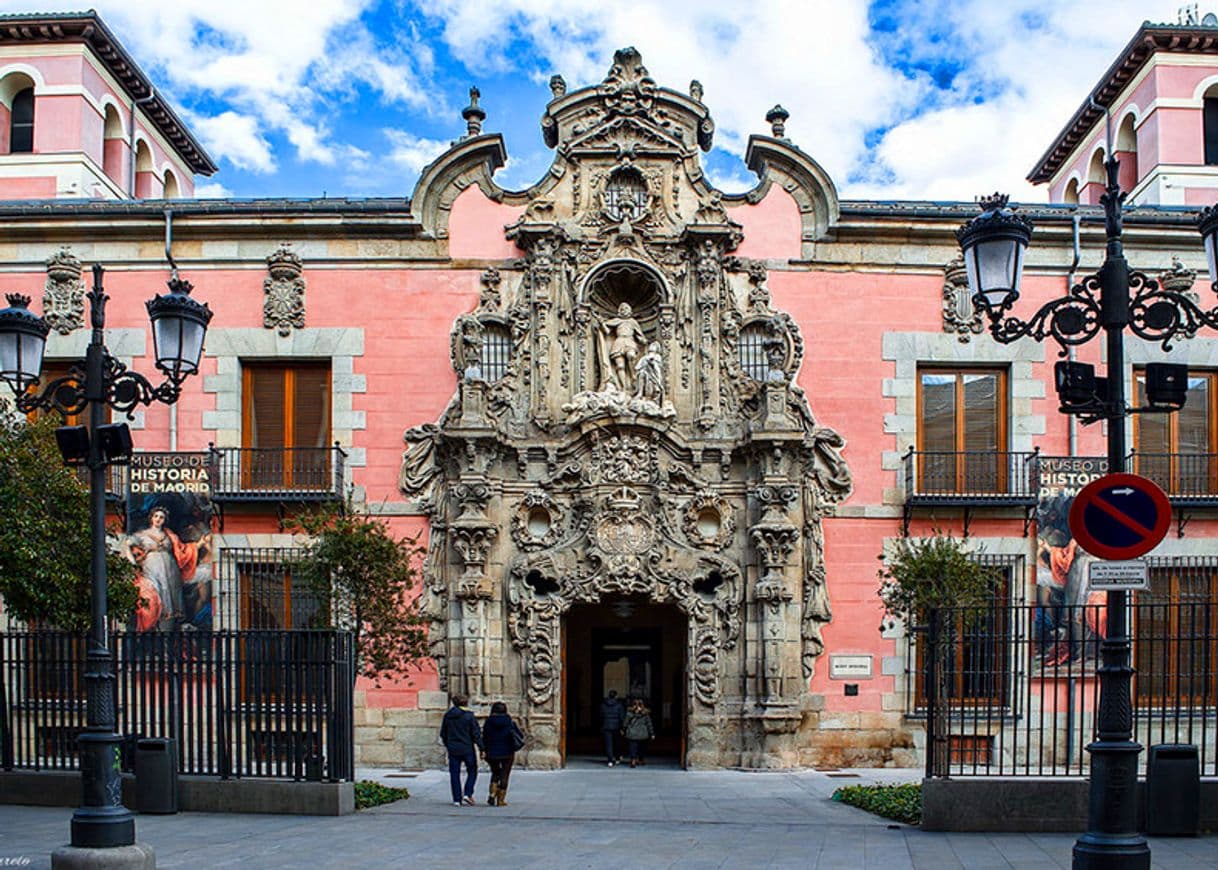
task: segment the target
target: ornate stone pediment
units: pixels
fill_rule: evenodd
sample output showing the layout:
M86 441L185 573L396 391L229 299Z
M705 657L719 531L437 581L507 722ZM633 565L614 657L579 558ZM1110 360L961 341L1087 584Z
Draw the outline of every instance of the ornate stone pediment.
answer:
M745 201L710 189L698 163L698 148L709 149L714 127L698 86L690 96L655 85L633 49L625 49L602 84L572 91L558 78L542 125L556 160L547 178L517 200L522 217L504 231L520 252L482 273L477 303L455 321L450 339L457 392L437 422L407 430L400 488L432 521L424 601L442 684L470 692L476 700L517 698L538 742L528 762L547 765L557 761L563 619L573 605L631 596L677 608L687 625L688 714L695 757L728 761L708 740L732 718L764 752L781 753L801 710L830 616L821 521L851 490L839 435L818 424L799 379L804 347L799 324L772 304L766 263L735 256L745 230L732 211ZM768 139L759 158L810 174L816 167L782 142ZM804 213L825 223L836 196L822 185ZM449 195L426 187L419 198L439 211ZM472 154L477 137L454 146L454 155ZM456 171L454 167L428 170L428 180Z

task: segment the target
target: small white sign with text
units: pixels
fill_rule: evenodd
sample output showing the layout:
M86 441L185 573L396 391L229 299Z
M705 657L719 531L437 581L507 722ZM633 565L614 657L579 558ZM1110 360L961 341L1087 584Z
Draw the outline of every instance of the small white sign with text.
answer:
M871 679L873 675L873 656L860 654L854 655L832 654L830 658L830 679Z
M1142 560L1118 561L1104 561L1096 560L1089 565L1089 582L1091 590L1144 590L1149 588L1147 564Z

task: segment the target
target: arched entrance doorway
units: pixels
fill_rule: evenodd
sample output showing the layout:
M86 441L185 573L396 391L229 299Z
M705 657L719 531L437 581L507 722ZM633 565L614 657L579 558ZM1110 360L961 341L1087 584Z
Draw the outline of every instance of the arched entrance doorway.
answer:
M600 715L601 700L613 689L621 699L643 698L650 710L657 737L648 745L648 754L684 764L688 694L686 673L688 638L686 615L674 604L652 602L640 596L608 597L599 602L574 604L563 618L563 733L564 759L583 756L601 759L604 754Z

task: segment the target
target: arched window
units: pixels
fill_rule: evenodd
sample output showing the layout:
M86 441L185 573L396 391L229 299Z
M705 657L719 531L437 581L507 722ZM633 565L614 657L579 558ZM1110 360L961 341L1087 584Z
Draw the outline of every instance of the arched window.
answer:
M1068 183L1063 193L1062 202L1069 204L1079 204L1079 186L1077 178L1072 178Z
M507 326L494 322L484 322L482 333L481 360L482 378L491 383L499 381L506 375L511 359L511 336Z
M175 199L180 197L180 191L178 183L174 173L170 170L166 170L164 180L163 197L166 199Z
M1134 114L1128 113L1122 120L1118 129L1114 146L1114 152L1120 164L1119 171L1119 180L1123 190L1132 191L1137 184L1140 176L1138 164L1137 139Z
M123 181L124 168L123 163L125 140L122 122L118 110L112 105L107 104L105 108L103 136L103 168L107 176L117 184L121 185Z
M648 194L646 181L640 172L632 167L623 167L614 171L610 177L605 190L605 211L613 220L634 219L642 215L648 204Z
M763 382L768 380L770 368L767 352L767 346L770 340L766 324L762 322L755 322L746 325L741 331L739 344L740 364L745 374L753 380Z
M1212 86L1205 94L1203 102L1204 152L1205 165L1218 165L1218 86Z
M136 175L135 194L136 198L150 198L154 196L153 185L155 174L151 150L145 141L141 140L137 143L136 152Z
M1098 183L1102 187L1106 185L1106 169L1105 165L1106 155L1103 149L1099 149L1093 155L1089 165L1087 183Z
M33 151L34 133L34 92L32 87L21 90L14 95L11 108L10 119L10 153L28 153Z

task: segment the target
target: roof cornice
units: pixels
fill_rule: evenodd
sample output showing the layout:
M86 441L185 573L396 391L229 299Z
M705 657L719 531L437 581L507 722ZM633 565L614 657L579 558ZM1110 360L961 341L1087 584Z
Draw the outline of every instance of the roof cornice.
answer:
M88 45L133 101L150 98L141 108L150 121L172 146L194 173L209 176L217 172L217 167L205 150L96 13L91 10L83 13L36 13L0 15L0 45L78 42Z
M1218 27L1164 25L1144 23L1103 76L1029 173L1027 179L1034 183L1046 183L1059 170L1096 123L1103 117L1104 109L1111 109L1120 95L1156 52L1218 55ZM1092 99L1099 108L1092 105Z

